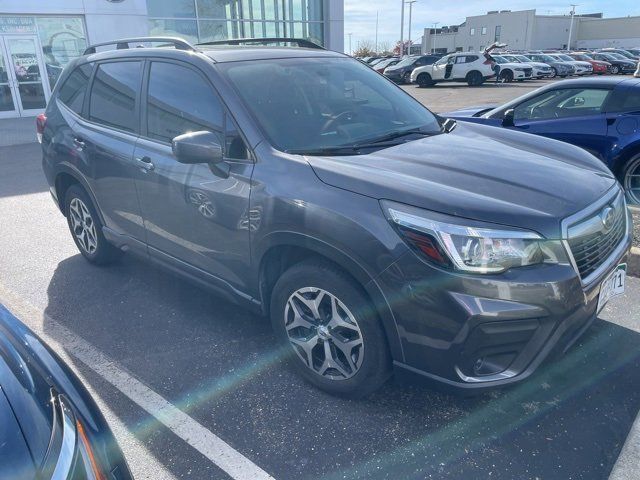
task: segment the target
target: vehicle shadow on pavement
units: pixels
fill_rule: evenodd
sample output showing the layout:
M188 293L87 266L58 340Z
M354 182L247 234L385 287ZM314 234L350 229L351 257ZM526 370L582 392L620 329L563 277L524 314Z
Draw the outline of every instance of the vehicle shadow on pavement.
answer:
M41 146L37 143L31 143L29 144L0 147L0 169L1 175L5 178L10 178L16 180L11 182L4 182L0 183L0 198L7 197L25 195L35 193L46 192L48 189L42 169L41 160Z
M366 400L347 400L329 396L304 383L283 363L267 321L163 271L128 256L109 268L92 267L79 254L60 262L48 287L47 315L97 347L133 375L277 478L387 478L392 479L433 478L545 478L606 479L619 453L640 406L640 334L600 319L565 356L543 365L537 373L520 385L468 398L436 392L423 387L391 382ZM180 476L189 469L191 478L213 478L206 460L168 434L156 420L118 395L109 396L109 406L161 462L171 456L170 470ZM88 379L101 396L110 394L96 374Z

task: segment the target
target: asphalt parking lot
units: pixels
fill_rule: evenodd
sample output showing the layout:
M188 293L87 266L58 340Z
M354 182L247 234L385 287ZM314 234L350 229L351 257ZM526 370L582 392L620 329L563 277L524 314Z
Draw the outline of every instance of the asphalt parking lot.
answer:
M215 450L228 447L248 461L245 478L258 478L261 472L278 479L429 478L568 479L607 479L640 407L640 279L629 278L625 295L612 301L586 335L564 356L546 364L527 383L469 398L435 392L423 386L391 383L366 400L352 401L331 397L307 385L282 363L267 321L126 254L118 264L104 269L91 266L77 253L64 219L51 200L40 166L39 144L0 147L0 302L36 331L80 374L100 403L137 479L191 478L196 479L231 478L216 463L237 461ZM439 112L475 103L500 102L541 85L544 81L476 88L439 86L431 89L405 88Z

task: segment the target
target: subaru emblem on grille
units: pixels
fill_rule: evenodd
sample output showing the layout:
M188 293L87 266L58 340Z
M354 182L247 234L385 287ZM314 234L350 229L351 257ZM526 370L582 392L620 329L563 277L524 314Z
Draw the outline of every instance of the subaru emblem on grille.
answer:
M600 218L604 227L605 231L609 231L614 226L615 220L615 213L613 207L607 206L601 211Z

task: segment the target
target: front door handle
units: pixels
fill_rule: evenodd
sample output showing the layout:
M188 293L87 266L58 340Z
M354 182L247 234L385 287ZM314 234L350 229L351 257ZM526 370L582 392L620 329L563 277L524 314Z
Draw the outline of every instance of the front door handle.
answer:
M137 156L136 161L141 169L148 172L154 170L155 167L151 160L149 156L144 156L142 157L138 157Z
M73 143L75 147L79 150L80 150L84 149L86 145L84 141L80 138L79 137L75 137L73 140Z

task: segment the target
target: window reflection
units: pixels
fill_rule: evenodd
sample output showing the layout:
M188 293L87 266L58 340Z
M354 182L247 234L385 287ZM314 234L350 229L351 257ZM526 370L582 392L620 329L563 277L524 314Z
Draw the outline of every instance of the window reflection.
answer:
M323 25L323 0L147 0L149 16L158 18L150 18L150 34L178 35L193 41L206 42L231 38L264 37L276 36L306 38L320 44L324 44Z

